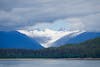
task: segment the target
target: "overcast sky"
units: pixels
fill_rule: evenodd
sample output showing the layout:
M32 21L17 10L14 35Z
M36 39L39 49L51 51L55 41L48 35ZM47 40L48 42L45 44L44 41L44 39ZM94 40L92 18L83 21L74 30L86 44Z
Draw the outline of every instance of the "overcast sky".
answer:
M0 0L0 30L4 30L2 31L9 30L21 30L21 29L25 30L42 29L46 29L48 28L54 30L64 30L62 29L71 30L79 30L96 31L100 31L100 0Z

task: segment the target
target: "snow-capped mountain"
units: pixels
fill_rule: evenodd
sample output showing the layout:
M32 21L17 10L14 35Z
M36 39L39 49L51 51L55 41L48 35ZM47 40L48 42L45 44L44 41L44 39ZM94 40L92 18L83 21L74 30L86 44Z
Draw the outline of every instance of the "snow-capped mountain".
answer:
M49 29L44 29L46 30L35 30L31 31L23 30L18 30L19 32L24 34L30 37L31 37L39 42L42 46L47 47L56 47L67 44L73 44L80 43L93 38L100 37L100 33L96 32L92 32L80 31L79 30L75 31L69 31L61 30L57 31Z
M78 31L69 31L61 30L57 31L49 29L44 29L46 30L35 30L31 31L23 30L18 30L19 32L24 34L30 37L31 37L36 40L41 44L42 44L42 46L46 47L50 47L52 43L56 42L56 41L65 36L69 35L73 33L74 34L74 33L79 32L81 31L76 30ZM74 35L73 35L73 36L74 36Z
M91 39L95 38L100 37L100 33L98 32L78 32L80 33L77 32L75 33L71 33L73 34L66 35L58 40L51 44L52 47L56 47L67 44L77 44L85 41Z
M26 49L31 49L36 50L34 49L39 49L43 48L38 42L31 38L27 36L16 31L0 31L0 48L13 48Z

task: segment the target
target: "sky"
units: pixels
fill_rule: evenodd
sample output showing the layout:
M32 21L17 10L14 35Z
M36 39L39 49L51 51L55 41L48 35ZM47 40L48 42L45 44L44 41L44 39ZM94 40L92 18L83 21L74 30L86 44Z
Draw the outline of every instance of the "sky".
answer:
M46 44L52 42L53 42L58 39L64 36L64 35L68 35L70 33L82 31L99 32L100 32L100 0L0 0L0 31L13 31L17 30L18 31L34 38L42 44L48 45Z
M59 30L63 29L70 30L78 30L76 29L91 31L100 31L100 0L0 0L0 30L6 31L7 30L24 30L43 29L50 28L48 29Z

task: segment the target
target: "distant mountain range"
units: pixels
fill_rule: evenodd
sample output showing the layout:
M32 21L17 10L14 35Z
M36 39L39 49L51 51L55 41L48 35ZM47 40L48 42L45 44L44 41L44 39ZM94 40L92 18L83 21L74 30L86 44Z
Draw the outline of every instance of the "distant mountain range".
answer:
M34 49L34 50L43 48L45 47L40 46L42 45L38 43L35 39L25 35L19 32L15 31L0 31L0 48L13 48L28 49ZM50 45L50 47L57 47L67 44L78 44L85 41L99 37L100 37L100 33L98 32L74 32L72 33L68 34L70 35L66 35L62 37L54 42L48 45Z
M51 47L57 47L67 44L77 44L85 41L88 40L95 38L100 37L100 33L98 32L83 32L79 34L75 33L72 33L63 37L51 44Z
M38 30L33 31L35 30L31 31L19 30L19 32L24 34L36 40L45 47L57 47L67 44L77 44L85 41L91 39L98 37L100 37L100 32L93 32L79 31L80 30L76 31L56 31L48 29L44 30L46 31L36 31Z
M8 31L10 32L6 31L0 31L0 48L10 48L23 49L33 49L34 50L43 48L38 42L31 38L23 34L16 31Z

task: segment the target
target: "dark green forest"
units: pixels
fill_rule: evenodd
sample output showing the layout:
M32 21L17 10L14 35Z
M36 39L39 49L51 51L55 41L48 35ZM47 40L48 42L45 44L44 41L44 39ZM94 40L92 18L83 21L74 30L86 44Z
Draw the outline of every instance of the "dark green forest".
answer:
M79 44L67 44L63 46L59 47L55 47L45 48L40 50L36 50L22 49L0 49L0 58L100 58L100 38L94 38L96 39L92 39Z

